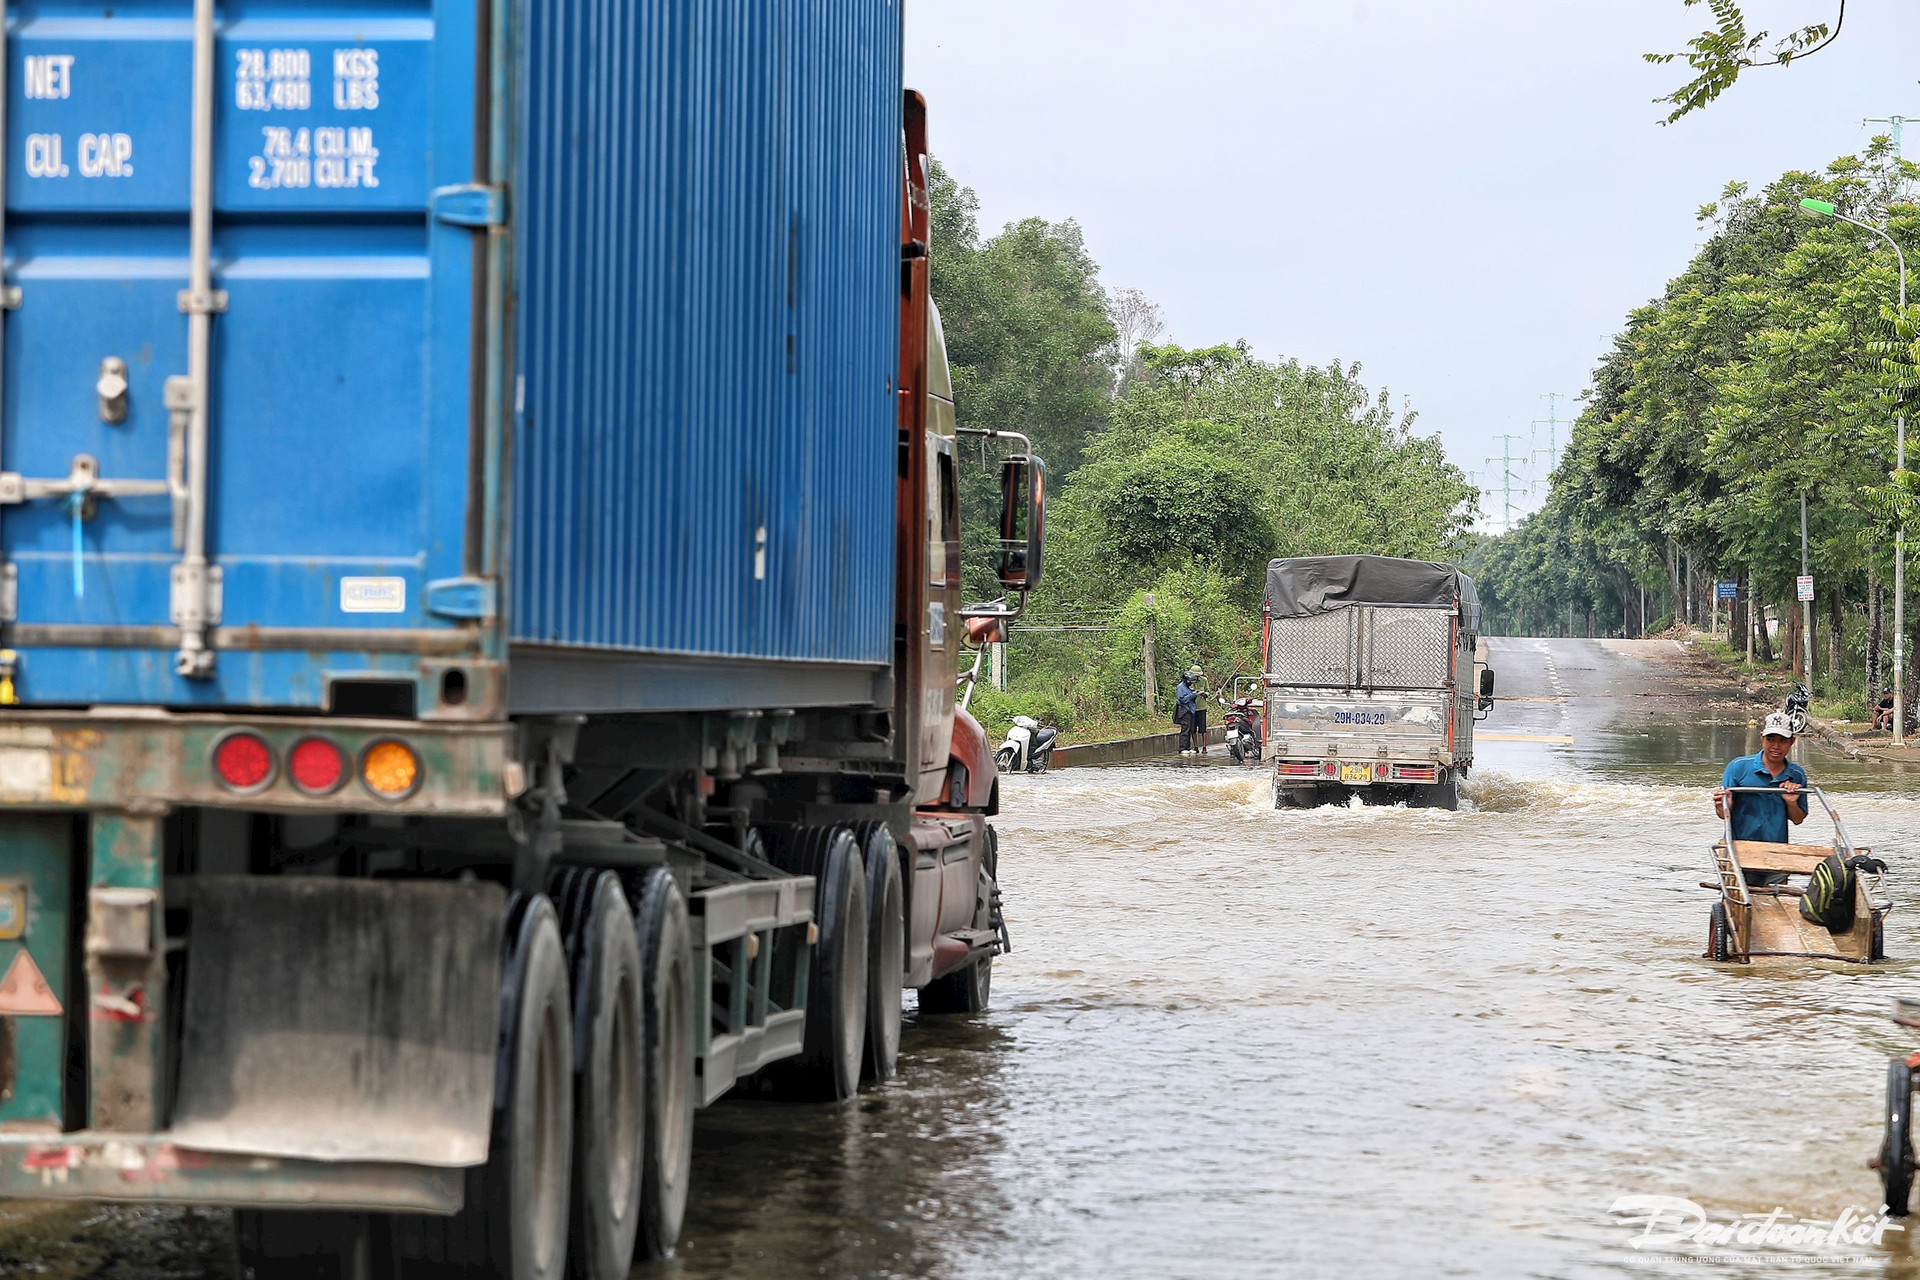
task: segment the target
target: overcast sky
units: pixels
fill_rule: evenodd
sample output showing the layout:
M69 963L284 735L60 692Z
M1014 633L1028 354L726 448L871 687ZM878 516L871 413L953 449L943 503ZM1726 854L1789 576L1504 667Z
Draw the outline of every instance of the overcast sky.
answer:
M1108 288L1139 287L1165 309L1169 339L1191 347L1245 338L1259 356L1361 362L1365 381L1409 402L1461 468L1496 486L1502 433L1532 434L1545 473L1547 392L1578 395L1610 334L1684 266L1702 237L1694 213L1731 178L1762 184L1789 168L1816 169L1887 129L1861 118L1920 114L1920 5L1908 0L1855 0L1836 44L1787 70L1755 70L1706 111L1664 128L1652 99L1681 82L1682 68L1645 65L1642 52L1678 49L1708 16L1672 0L907 0L907 82L928 95L933 151L980 198L983 233L1023 216L1078 220ZM1750 25L1778 30L1831 18L1836 0L1753 0ZM1496 492L1485 505L1498 528L1503 497ZM1905 143L1920 160L1920 120Z

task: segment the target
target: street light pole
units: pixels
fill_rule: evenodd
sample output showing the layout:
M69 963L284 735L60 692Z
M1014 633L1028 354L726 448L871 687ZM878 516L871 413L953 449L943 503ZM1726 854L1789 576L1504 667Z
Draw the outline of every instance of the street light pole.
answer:
M1893 684L1894 699L1893 746L1905 747L1906 702L1904 696L1904 651L1906 639L1904 621L1904 528L1896 527L1894 583L1895 598ZM1905 318L1907 269L1901 247L1885 230L1839 213L1831 202L1804 197L1800 203L1802 209L1810 213L1832 217L1868 231L1886 241L1895 252L1899 270L1899 305L1901 316ZM1903 410L1897 415L1896 436L1896 475L1905 471L1905 419Z

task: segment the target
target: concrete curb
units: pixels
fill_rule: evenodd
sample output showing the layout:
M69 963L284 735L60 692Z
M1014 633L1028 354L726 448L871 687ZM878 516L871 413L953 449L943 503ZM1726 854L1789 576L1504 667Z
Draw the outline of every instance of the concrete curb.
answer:
M1135 738L1073 745L1056 748L1051 759L1051 768L1112 764L1172 755L1178 752L1179 733L1175 731ZM1224 727L1210 727L1206 734L1210 745L1224 744Z

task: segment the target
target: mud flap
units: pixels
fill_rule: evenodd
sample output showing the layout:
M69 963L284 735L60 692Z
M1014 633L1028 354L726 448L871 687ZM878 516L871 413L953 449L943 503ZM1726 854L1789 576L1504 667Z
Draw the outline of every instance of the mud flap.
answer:
M485 1162L493 1101L505 892L493 885L268 877L200 877L194 885L178 1095L170 1137L179 1148L336 1161L381 1161L457 1168Z

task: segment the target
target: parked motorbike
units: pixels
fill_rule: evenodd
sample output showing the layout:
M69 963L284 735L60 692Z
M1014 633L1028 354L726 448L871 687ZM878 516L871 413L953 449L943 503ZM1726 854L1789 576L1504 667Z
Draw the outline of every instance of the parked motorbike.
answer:
M1807 729L1810 698L1807 686L1795 681L1793 693L1786 698L1783 710L1792 727L1795 737L1803 735Z
M1225 716L1225 740L1230 757L1240 764L1262 759L1261 706L1259 700L1253 697L1241 697L1230 704Z
M1000 772L1042 773L1046 771L1058 737L1058 730L1041 724L1030 716L1016 716L1004 742L996 752L996 765Z

